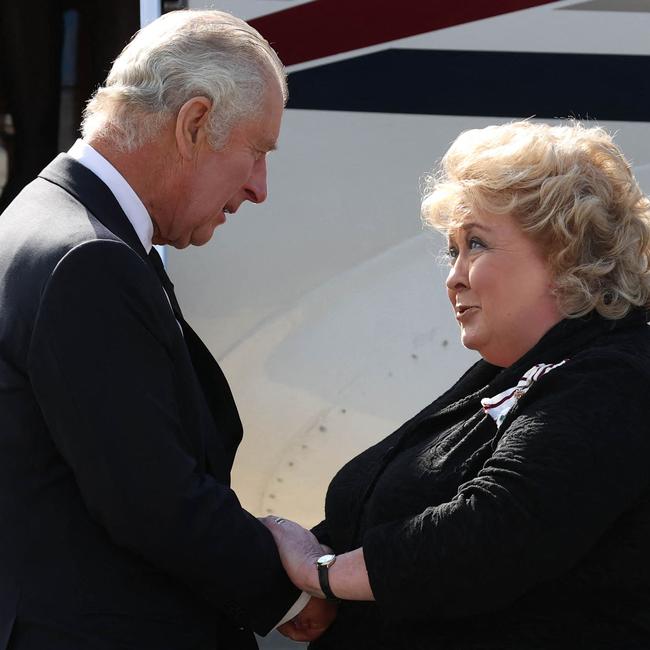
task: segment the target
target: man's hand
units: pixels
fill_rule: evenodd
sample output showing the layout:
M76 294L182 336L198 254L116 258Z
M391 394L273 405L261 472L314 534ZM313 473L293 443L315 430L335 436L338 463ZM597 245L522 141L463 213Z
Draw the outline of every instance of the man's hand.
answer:
M290 621L277 628L280 633L289 638L295 641L310 642L321 636L335 619L337 611L337 604L334 602L312 597L302 611Z
M295 586L311 595L323 599L324 595L320 589L315 561L323 554L321 546L313 534L298 524L292 521L273 516L268 516L260 519L260 520L270 531L274 537L283 566L288 576Z

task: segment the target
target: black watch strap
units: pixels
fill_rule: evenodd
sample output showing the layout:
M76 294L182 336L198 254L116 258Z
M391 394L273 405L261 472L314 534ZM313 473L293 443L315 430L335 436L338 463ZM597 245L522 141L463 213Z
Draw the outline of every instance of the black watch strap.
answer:
M320 587L327 600L337 601L339 600L332 591L329 582L329 568L336 562L336 555L323 555L316 562Z

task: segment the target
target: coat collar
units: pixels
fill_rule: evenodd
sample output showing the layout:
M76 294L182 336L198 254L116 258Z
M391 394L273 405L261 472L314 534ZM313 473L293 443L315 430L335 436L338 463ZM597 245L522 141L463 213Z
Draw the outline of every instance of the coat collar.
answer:
M493 384L511 381L514 378L518 379L530 368L536 364L543 363L558 363L573 356L578 352L591 344L597 339L611 334L645 326L647 322L646 311L635 307L625 317L615 320L603 318L595 310L583 317L566 319L561 321L548 331L532 349L511 366L501 371Z
M64 153L57 156L38 176L59 186L79 201L97 219L110 231L127 244L145 260L147 260L147 254L133 227L124 213L115 197L107 185L92 172L83 165Z
M616 320L605 319L594 311L581 318L564 319L548 331L533 348L511 366L506 368L497 367L483 360L477 362L448 390L403 427L405 434L410 434L423 421L456 420L463 413L469 414L481 409L480 398L496 394L508 387L513 385L533 366L540 363L558 363L573 356L582 349L590 345L597 339L612 333L647 326L647 315L645 310L636 307L624 318Z

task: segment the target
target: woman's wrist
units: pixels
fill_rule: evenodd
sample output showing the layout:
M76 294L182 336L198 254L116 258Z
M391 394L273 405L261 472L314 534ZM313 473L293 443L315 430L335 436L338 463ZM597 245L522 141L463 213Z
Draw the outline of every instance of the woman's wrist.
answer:
M320 579L316 562L319 557L329 554L335 554L329 546L321 545L321 552L318 557L311 558L311 561L305 561L301 575L301 583L300 588L304 591L317 598L324 599L325 596L320 586Z
M353 551L337 556L337 560L328 570L330 589L337 598L347 600L362 600L371 601L375 599L371 589L363 555L363 549L359 548ZM317 557L303 560L300 570L300 584L296 583L299 588L317 598L324 599L325 595L321 589L316 561Z
M316 562L317 557L310 560L304 563L302 573L301 580L302 584L300 586L303 590L313 596L321 599L325 597L321 590Z

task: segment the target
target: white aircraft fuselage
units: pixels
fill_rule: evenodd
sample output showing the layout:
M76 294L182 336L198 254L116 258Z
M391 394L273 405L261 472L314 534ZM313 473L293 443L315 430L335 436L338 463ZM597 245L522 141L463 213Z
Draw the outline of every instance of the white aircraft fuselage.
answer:
M646 0L606 0L545 2L506 0L487 16L468 1L402 2L392 10L380 0L313 0L223 0L218 6L250 21L273 43L288 66L290 97L278 149L269 159L269 199L259 207L246 204L218 230L210 244L189 254L169 249L167 262L186 315L222 364L241 412L245 433L232 482L245 507L255 514L277 513L310 526L322 519L325 492L330 479L349 458L384 437L448 388L478 356L460 346L456 323L443 286L446 272L439 254L444 244L440 236L424 231L419 218L420 182L462 130L525 117L550 122L569 117L593 119L612 133L632 163L643 188L650 193L650 3Z

